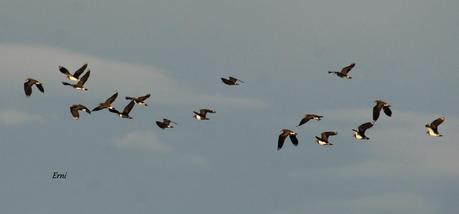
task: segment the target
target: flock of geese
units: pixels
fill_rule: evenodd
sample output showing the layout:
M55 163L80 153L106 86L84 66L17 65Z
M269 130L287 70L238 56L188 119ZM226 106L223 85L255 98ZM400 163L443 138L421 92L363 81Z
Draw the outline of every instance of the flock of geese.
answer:
M148 106L145 101L150 97L150 93L139 97L125 97L129 102L121 112L112 106L118 96L118 92L115 93L97 106L92 111L84 105L76 104L70 106L70 113L75 120L80 119L80 112L84 112L89 113L106 109L110 112L117 114L121 118L133 119L129 114L135 105ZM353 137L358 140L369 140L370 138L365 135L366 130L371 129L378 119L381 111L390 118L392 114L391 105L383 100L376 100L373 109L373 117L371 122L366 122L360 125L357 129L353 129ZM63 85L71 87L77 90L87 91L88 89L84 86L90 75L90 70L86 71L88 65L84 64L72 74L69 70L62 66L59 66L59 70L72 83L66 82L62 82ZM282 129L278 138L277 151L282 148L288 136L293 145L297 146L298 142L297 133L289 129ZM438 132L438 126L445 121L445 117L439 117L429 124L425 124L427 136L439 137L443 136ZM44 88L42 83L35 79L27 78L24 84L24 92L27 97L32 96L32 86L35 85L40 92L44 93ZM329 141L329 137L339 134L335 131L323 131L320 137L315 136L317 145L334 145ZM349 73L355 66L355 62L344 67L339 71L328 71L329 74L333 74L344 79L352 79ZM211 109L200 109L199 112L193 110L193 118L197 120L209 120L207 113L217 113ZM312 120L320 121L324 116L313 114L306 114L297 126L298 127ZM165 118L161 121L156 121L156 124L160 129L173 128L177 123ZM234 86L244 82L237 78L230 76L227 78L220 78L223 83L230 86Z

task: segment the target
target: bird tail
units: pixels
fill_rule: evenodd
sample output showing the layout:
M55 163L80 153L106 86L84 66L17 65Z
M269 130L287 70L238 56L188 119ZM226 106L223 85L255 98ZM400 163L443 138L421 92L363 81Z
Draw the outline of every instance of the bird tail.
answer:
M336 73L336 71L328 71L329 74Z

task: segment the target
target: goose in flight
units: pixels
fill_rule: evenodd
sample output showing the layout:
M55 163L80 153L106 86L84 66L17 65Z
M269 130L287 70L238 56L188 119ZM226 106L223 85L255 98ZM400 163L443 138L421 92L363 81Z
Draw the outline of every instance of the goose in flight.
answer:
M87 91L88 89L84 87L85 82L87 81L90 75L90 71L88 70L81 78L76 84L66 83L68 82L62 82L63 86L64 85L70 86L78 90Z
M62 66L59 66L59 71L65 75L66 75L67 79L75 82L79 81L79 76L86 70L87 66L87 64L84 64L84 65L74 72L74 74L71 74L69 70L66 68Z
M162 129L171 128L175 127L170 124L172 123L176 125L178 124L168 119L164 118L163 117L163 121L156 121L157 126L161 128Z
M118 114L119 117L123 118L134 119L130 116L129 115L130 111L132 110L135 104L135 102L134 101L130 101L125 107L123 110L123 112L120 112L114 108L109 109L110 112Z
M75 104L70 106L70 110L71 114L75 120L78 120L80 116L79 111L83 111L89 114L91 114L91 111L86 107L80 104Z
M222 82L226 84L227 85L239 85L239 81L240 83L244 83L243 81L234 77L230 76L227 78L223 78L223 77L221 78Z
M287 137L289 137L293 145L296 146L298 145L298 140L296 136L298 134L293 131L288 129L282 129L280 134L278 138L278 143L277 150L280 150L282 147Z
M38 89L40 92L44 93L44 89L42 83L36 80L31 78L27 78L25 82L24 83L24 91L26 96L29 97L31 96L32 92L32 86L35 85Z
M330 136L337 135L337 132L333 131L326 131L321 133L321 137L319 137L315 136L317 140L316 141L317 144L322 145L333 145L333 144L329 142L328 137Z
M441 117L434 120L434 121L429 124L426 124L425 126L427 130L426 133L430 136L436 137L440 137L442 136L438 131L438 126L444 122L445 121L445 117Z
M194 115L193 118L195 118L197 120L208 120L210 119L206 117L207 113L216 113L216 111L209 109L200 109L200 111L199 112L193 111Z
M341 78L352 79L352 77L347 74L354 68L355 64L356 63L353 63L347 66L342 68L341 71L337 72L339 71L328 71L329 74L335 74L339 77Z
M358 128L358 130L353 129L353 137L358 140L368 140L371 138L369 138L365 135L365 131L370 128L374 125L374 122L368 122L361 124Z
M379 117L381 109L382 109L387 116L391 117L392 113L391 108L390 110L391 105L384 101L380 100L376 100L375 102L375 106L373 108L373 121L375 122Z
M126 99L128 100L132 100L137 104L145 106L147 106L149 105L144 102L144 101L150 97L150 94L146 94L146 95L138 97L128 97L127 95Z
M118 92L115 92L114 94L107 99L106 100L105 102L101 103L95 108L94 107L93 111L98 111L106 108L111 109L113 109L112 103L114 102L118 95Z
M314 114L306 114L302 120L300 122L298 126L297 124L297 127L302 125L306 123L310 120L312 119L313 120L320 121L323 116L318 115Z

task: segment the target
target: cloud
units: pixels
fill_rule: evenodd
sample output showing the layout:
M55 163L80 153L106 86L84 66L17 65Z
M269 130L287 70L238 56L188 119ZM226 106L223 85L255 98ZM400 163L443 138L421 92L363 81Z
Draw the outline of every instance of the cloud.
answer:
M196 105L226 105L255 108L265 106L264 102L256 98L248 97L234 97L211 94L199 93L191 89L183 82L170 77L166 72L155 67L116 61L74 52L68 50L38 45L0 44L0 67L2 70L2 76L1 83L10 86L18 84L24 79L28 77L36 78L44 83L47 93L52 92L69 94L65 91L60 82L66 80L64 76L58 70L58 66L64 66L73 72L84 63L88 63L88 67L91 71L91 76L86 84L89 90L86 95L95 98L106 97L114 90L118 90L123 94L141 95L147 93L151 93L155 102L175 104Z
M144 150L156 152L168 152L174 149L170 146L165 144L159 140L155 134L148 130L143 131L135 131L129 132L125 134L115 141L115 145L120 148L126 148L138 150Z
M7 126L14 126L26 124L37 123L41 123L45 121L44 117L39 115L20 111L14 110L0 110L0 123Z

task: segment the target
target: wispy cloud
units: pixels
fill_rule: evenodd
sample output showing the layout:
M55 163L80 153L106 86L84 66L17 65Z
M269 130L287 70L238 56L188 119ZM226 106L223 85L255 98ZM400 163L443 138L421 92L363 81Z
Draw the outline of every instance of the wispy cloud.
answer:
M0 123L7 126L14 126L33 123L41 123L45 121L44 117L40 115L30 113L16 110L0 110Z
M130 149L150 151L157 152L166 152L174 150L171 146L165 144L158 139L156 135L149 130L143 131L135 131L129 132L123 135L118 139L115 140L115 145L120 148L126 148Z

